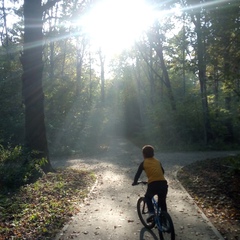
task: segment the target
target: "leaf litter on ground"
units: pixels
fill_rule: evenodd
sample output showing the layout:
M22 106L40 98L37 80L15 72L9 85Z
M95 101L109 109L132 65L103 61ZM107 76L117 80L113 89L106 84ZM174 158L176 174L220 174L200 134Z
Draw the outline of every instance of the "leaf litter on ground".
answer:
M91 187L95 181L95 177L93 173L83 170L79 170L68 168L66 169L59 169L55 172L46 174L34 183L23 186L17 192L11 193L0 193L0 240L11 239L52 239L56 234L71 217L79 211L80 204L87 196Z
M178 172L178 178L182 184L205 214L220 232L226 240L236 240L240 239L240 170L239 172L240 155L235 157L230 157L219 159L208 159L203 161L199 161L184 167Z

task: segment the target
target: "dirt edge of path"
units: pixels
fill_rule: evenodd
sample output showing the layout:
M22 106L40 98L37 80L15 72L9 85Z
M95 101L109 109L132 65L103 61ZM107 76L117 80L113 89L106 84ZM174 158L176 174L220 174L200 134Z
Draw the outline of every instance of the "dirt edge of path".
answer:
M197 205L194 200L188 192L183 186L177 177L178 172L182 169L182 168L180 169L176 171L175 170L174 176L175 180L176 180L183 191L188 195L189 199L190 199L194 202L194 206L201 215L206 222L211 228L219 239L220 240L225 240L224 238L213 224L210 220L205 214Z

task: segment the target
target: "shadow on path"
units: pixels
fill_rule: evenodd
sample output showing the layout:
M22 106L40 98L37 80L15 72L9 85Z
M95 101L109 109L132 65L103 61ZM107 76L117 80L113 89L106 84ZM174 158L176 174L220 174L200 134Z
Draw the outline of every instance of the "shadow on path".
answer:
M141 229L140 234L140 238L138 239L142 240L146 239L150 237L152 238L150 239L158 240L158 238L156 234L152 231L144 227L144 228Z

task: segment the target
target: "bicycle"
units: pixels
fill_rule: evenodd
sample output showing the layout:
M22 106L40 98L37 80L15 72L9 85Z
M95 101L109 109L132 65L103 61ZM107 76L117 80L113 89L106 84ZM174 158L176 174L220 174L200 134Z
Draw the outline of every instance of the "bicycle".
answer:
M137 202L137 210L139 218L142 223L147 229L151 229L156 226L158 230L160 240L167 240L167 239L171 240L175 240L175 234L173 222L168 212L162 212L158 205L157 201L154 196L152 199L152 201L154 208L155 213L152 219L149 219L148 210L147 205L145 201L145 197L140 197ZM142 184L146 185L148 183L144 181L140 181L136 184Z

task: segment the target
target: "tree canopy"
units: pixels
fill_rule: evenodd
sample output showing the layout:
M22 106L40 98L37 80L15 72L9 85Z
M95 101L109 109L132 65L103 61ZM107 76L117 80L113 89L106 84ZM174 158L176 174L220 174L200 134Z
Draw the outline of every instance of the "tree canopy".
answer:
M1 113L0 126L0 144L4 146L27 144L30 148L44 153L43 156L69 154L84 154L100 148L109 135L124 135L139 143L146 142L165 148L185 149L206 147L217 148L233 147L239 145L240 95L240 71L239 67L240 57L240 9L238 0L226 1L195 0L147 1L156 14L152 22L137 38L132 46L115 55L108 56L104 48L94 46L91 37L81 24L83 18L101 1L79 0L64 1L60 0L40 0L11 1L3 0L0 7L1 11L0 27L1 31L0 58L0 109ZM107 38L116 32L109 29ZM123 19L125 11L123 7L121 14ZM124 7L128 8L127 1Z

